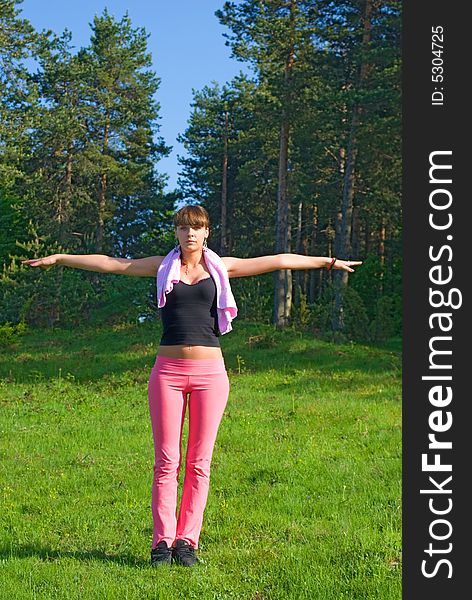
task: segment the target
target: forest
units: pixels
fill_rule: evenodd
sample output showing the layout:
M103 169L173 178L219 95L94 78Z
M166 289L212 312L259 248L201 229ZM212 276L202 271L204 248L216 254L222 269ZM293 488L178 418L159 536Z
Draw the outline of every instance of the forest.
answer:
M6 338L29 328L56 327L73 328L85 323L139 322L158 318L155 280L100 274L58 266L44 271L21 266L21 260L57 253L96 254L134 258L167 254L174 245L172 214L183 204L198 203L208 210L212 224L208 246L223 256L251 257L286 252L364 261L355 271L283 270L253 278L231 280L241 319L304 331L334 341L355 340L377 342L402 335L401 270L401 3L391 0L247 0L223 3L214 16L224 27L224 40L235 60L250 66L253 75L240 74L224 84L210 83L194 92L186 129L178 136L187 153L181 157L177 189L166 190L167 177L158 164L172 149L160 134L159 76L147 46L149 31L133 25L128 14L116 17L106 10L92 18L89 44L75 51L70 32L37 31L21 14L21 1L0 0L0 330Z

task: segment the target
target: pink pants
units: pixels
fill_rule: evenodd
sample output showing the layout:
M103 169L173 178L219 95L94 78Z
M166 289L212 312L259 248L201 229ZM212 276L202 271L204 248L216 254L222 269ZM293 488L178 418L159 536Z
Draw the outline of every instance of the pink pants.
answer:
M148 388L148 399L154 442L155 457L152 490L153 537L152 548L164 539L169 547L173 545L176 539L184 539L197 549L209 487L211 458L219 427L228 398L230 386L223 358L211 359L189 359L171 358L158 355L150 376ZM189 430L185 468L185 475L179 516L176 511L179 472L182 458L181 439L187 403L187 393L189 410Z

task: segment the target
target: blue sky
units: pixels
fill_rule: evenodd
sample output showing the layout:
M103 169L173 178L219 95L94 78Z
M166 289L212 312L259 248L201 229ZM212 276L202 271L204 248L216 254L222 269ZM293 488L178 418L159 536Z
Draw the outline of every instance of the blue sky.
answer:
M134 27L144 27L149 35L148 46L153 58L153 68L162 81L156 96L161 106L160 133L167 144L173 147L171 155L158 163L158 172L169 174L168 189L175 189L179 168L176 155L185 155L185 150L176 140L176 136L184 131L189 117L192 97L192 88L199 89L213 81L223 84L231 79L242 70L249 74L248 66L230 57L231 49L225 45L224 28L213 13L224 5L224 0L136 0L132 2L121 0L82 0L71 2L60 0L24 0L20 7L23 17L28 19L37 30L48 29L61 33L66 28L71 31L73 43L77 49L88 44L90 37L90 25L95 14L101 14L105 8L119 20L127 10Z

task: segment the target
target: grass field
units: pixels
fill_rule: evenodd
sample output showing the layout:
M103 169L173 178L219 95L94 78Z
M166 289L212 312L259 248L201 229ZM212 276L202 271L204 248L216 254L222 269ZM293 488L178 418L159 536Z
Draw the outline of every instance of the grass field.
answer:
M157 353L160 330L158 324L126 325L95 330L46 330L27 333L14 346L0 350L1 507L0 600L126 599L357 600L399 600L401 596L401 350L399 340L378 347L355 344L333 345L293 331L276 332L272 327L235 321L233 332L220 338L232 389L213 453L210 488L198 550L202 563L195 568L173 567L154 570L148 566L152 532L151 497L153 450L147 399L147 381ZM180 469L179 501L185 468ZM183 444L189 431L186 419Z

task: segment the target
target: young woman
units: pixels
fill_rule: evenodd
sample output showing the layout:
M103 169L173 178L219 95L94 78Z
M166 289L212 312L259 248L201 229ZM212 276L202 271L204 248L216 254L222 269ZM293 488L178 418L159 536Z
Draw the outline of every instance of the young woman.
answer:
M231 331L231 321L238 313L228 278L251 276L282 269L309 269L325 267L353 272L353 266L360 265L362 261L346 261L334 258L306 256L288 253L251 258L221 257L207 247L210 223L207 211L201 206L189 205L178 210L174 217L176 247L165 256L153 256L140 259L123 259L100 255L76 255L58 254L22 262L30 266L46 268L56 264L100 272L142 277L157 277L158 304L163 324L163 331L155 364L151 372L148 387L148 399L154 442L155 458L152 491L153 538L151 548L151 566L174 563L191 566L199 562L196 554L209 487L211 459L219 425L227 403L230 386L218 337ZM189 412L189 430L182 497L178 518L176 511L179 472L182 458L181 439L187 404Z

